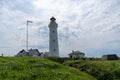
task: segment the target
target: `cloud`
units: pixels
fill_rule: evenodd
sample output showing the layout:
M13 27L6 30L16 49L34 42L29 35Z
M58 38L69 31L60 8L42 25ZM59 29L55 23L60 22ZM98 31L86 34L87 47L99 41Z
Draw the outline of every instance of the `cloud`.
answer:
M6 47L4 50L2 47L0 49L8 55L12 55L16 53L20 50L20 49L25 48L26 36L26 20L31 20L34 22L30 24L29 25L29 42L30 48L37 48L37 46L40 51L48 51L49 37L49 27L48 29L49 20L51 16L55 16L57 20L56 21L58 24L58 30L60 50L60 56L65 56L73 50L79 50L85 52L87 56L100 56L100 54L105 54L105 51L109 53L114 53L114 50L118 54L120 54L118 51L120 40L120 36L119 38L120 32L119 28L120 22L120 1L118 0L25 0L23 1L19 0L13 1L15 0L1 0L0 3L1 10L0 13L1 22L0 27L1 25L0 32L1 40L0 42L1 46ZM15 48L12 50L9 48Z

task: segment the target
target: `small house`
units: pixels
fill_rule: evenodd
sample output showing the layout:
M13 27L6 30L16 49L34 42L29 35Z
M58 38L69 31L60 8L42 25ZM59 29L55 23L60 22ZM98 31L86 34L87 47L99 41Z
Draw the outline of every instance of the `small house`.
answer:
M16 56L27 56L28 54L29 53L25 50L23 48L22 50L18 52Z
M37 50L39 49L30 49L29 52L29 56L38 55L36 56L41 55L39 51Z
M39 50L37 49L31 49L27 51L23 49L24 50L20 50L22 51L18 52L16 56L32 56L41 58L46 57L48 57L49 53L48 55L48 52L43 53L45 52L39 52Z
M72 53L68 54L70 58L84 58L85 57L85 53L78 51L72 51Z
M106 54L108 55L103 55L102 58L104 60L118 60L118 56L115 54Z

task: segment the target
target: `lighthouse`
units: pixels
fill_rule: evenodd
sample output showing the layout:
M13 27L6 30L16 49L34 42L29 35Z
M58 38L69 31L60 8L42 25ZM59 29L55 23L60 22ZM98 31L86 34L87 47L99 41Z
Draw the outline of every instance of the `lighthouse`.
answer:
M52 18L50 18L49 31L49 56L52 56L59 57L59 50L58 37L57 31L58 25L56 22L56 20L53 16Z

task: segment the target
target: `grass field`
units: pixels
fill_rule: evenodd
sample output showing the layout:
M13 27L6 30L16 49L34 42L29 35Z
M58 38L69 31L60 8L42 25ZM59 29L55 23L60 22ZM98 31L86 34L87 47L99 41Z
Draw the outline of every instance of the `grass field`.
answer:
M44 59L29 57L0 57L0 80L96 80L95 78L91 76L84 72L82 72L74 68L73 68L66 66L63 65L49 60L50 59Z

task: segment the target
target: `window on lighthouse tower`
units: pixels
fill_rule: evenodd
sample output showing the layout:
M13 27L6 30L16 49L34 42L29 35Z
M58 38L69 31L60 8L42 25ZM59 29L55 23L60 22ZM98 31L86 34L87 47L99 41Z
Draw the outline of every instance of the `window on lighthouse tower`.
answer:
M55 40L52 41L55 42Z

